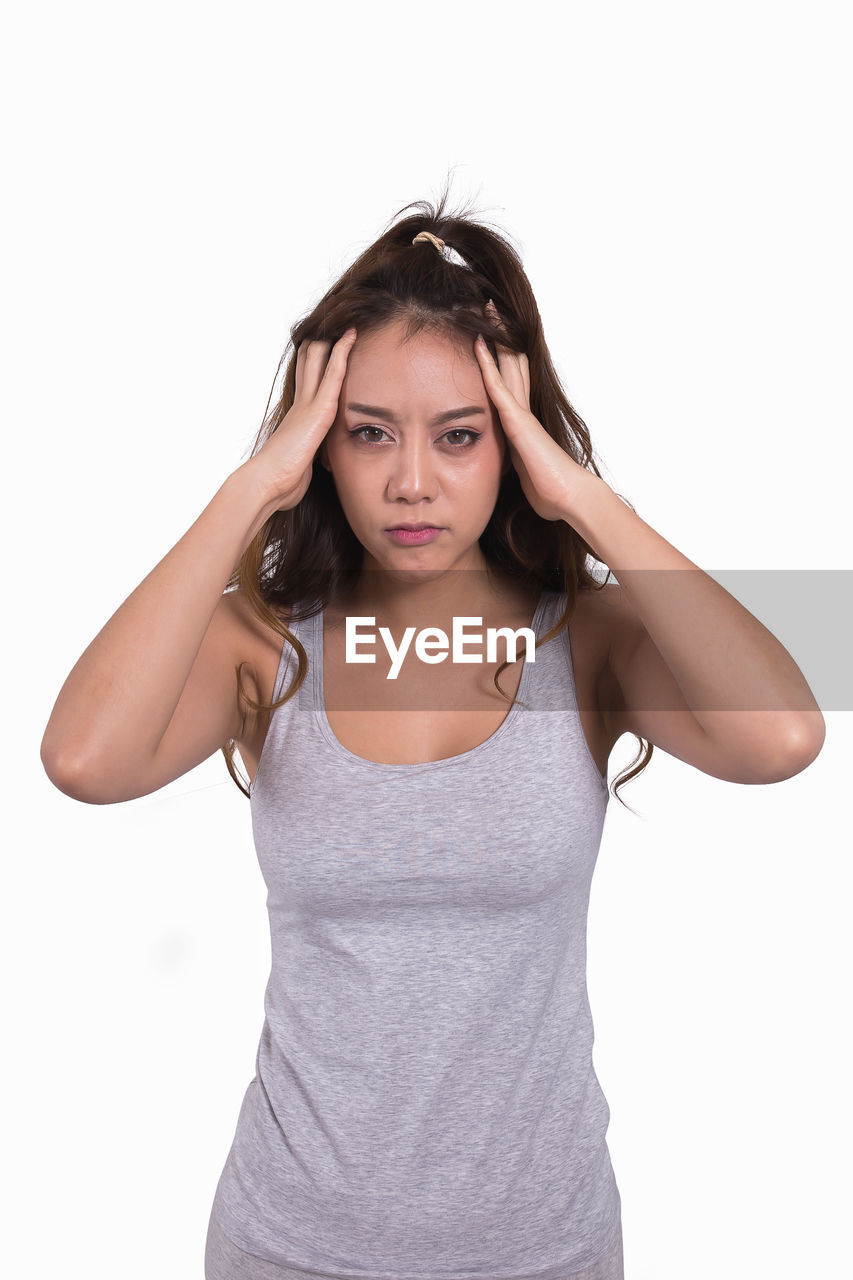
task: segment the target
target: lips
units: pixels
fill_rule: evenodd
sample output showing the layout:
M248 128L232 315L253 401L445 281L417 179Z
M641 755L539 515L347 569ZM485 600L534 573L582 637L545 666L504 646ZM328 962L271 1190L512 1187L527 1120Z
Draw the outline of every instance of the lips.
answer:
M418 523L416 524L397 524L399 525L389 527L388 531L392 531L398 529L408 531L421 531L427 529L437 529L440 527L427 523Z

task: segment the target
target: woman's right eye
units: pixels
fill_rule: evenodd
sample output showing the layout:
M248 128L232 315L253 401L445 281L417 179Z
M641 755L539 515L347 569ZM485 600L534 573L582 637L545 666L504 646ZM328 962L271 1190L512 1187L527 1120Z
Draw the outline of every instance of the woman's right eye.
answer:
M380 432L380 434L384 434L383 429L376 426L367 425L358 428L348 433L351 437L359 437L362 432L375 431ZM369 445L378 444L380 441L372 440L362 439L362 442Z

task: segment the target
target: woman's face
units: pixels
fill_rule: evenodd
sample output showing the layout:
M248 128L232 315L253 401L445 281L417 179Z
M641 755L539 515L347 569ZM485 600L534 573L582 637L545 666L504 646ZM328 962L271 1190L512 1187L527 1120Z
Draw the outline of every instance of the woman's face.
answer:
M423 332L404 343L402 323L396 321L355 340L341 389L337 416L319 451L320 462L331 472L343 512L365 552L362 570L411 570L483 569L487 565L477 542L495 509L502 474L511 465L497 411L490 401L473 348L467 356L445 338ZM441 530L430 542L404 544L387 532L395 525L425 523Z

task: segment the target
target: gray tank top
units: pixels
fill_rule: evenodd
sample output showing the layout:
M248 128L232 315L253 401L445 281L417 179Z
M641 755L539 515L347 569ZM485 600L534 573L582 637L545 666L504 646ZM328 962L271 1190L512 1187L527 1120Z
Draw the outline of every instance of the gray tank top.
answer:
M266 887L271 936L271 964L255 1073L247 1088L211 1212L238 1248L274 1263L325 1275L367 1280L562 1280L596 1262L621 1227L621 1202L605 1138L611 1114L592 1064L593 1028L586 984L586 934L589 894L610 794L582 733L568 637L562 632L524 662L517 702L490 739L459 755L428 763L394 765L368 761L347 750L330 729L323 698L323 615L290 624L308 652L309 672L298 694L273 714L251 794L253 834ZM543 591L532 623L537 642L558 618L566 596ZM276 699L295 677L296 658L285 642L275 686Z

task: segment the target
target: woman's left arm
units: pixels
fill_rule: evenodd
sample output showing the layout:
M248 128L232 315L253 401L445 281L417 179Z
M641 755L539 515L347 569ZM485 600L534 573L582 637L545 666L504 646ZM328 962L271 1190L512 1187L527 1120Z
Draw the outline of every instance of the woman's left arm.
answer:
M825 737L825 720L802 673L785 647L735 598L646 523L599 477L579 465L550 436L530 411L530 377L527 357L497 343L497 363L480 337L474 347L488 393L499 414L510 455L529 503L544 520L566 520L616 576L619 587L601 589L608 608L610 693L603 711L615 741L623 732L633 733L712 776L733 782L764 783L784 780L803 770L819 753ZM492 303L485 308L499 327L504 327Z
M819 753L825 737L825 720L800 669L780 641L734 597L639 517L595 474L579 468L572 475L563 516L613 572L619 584L613 604L609 666L619 693L611 714L616 736L632 732L715 777L742 783L765 783L784 780L803 770Z

